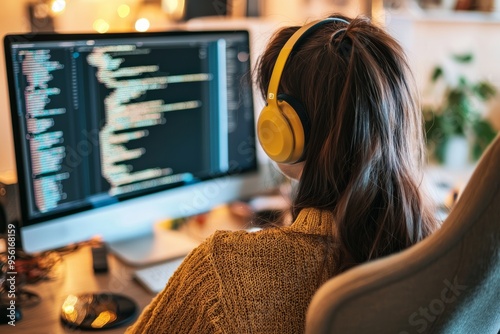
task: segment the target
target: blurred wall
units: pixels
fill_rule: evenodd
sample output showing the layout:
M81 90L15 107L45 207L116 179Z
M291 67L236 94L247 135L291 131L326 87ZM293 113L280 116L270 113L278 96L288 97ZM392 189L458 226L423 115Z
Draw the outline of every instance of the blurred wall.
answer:
M0 55L0 172L15 169L13 144L12 141L12 133L7 84L4 56L3 38L7 33L18 32L24 32L29 31L29 25L26 14L26 0L18 0L14 1L3 1L0 13L0 33L2 40L2 45Z

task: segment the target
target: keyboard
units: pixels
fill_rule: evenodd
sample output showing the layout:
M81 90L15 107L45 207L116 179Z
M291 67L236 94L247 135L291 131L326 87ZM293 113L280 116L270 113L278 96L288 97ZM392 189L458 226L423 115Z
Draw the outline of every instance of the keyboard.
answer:
M136 280L148 290L153 293L156 294L163 290L167 283L170 278L183 261L184 257L155 265L145 268L136 270L133 275Z

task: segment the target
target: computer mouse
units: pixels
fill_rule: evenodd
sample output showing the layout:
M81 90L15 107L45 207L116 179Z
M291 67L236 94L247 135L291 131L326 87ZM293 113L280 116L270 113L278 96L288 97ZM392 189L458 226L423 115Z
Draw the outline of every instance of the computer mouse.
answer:
M61 320L65 326L86 330L97 330L117 327L128 323L135 318L138 308L136 303L130 298L123 295L112 293L86 293L84 294L67 296L62 306L61 313Z

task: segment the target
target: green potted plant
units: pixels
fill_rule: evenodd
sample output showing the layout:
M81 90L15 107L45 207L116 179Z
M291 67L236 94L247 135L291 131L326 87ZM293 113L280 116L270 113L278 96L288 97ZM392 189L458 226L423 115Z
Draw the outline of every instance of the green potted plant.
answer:
M446 163L447 150L451 149L452 142L456 142L457 138L463 138L463 142L467 145L465 157L468 161L476 161L495 136L496 131L484 116L484 111L486 107L486 102L495 96L497 92L494 86L486 80L474 81L469 80L463 73L459 73L455 80L451 78L442 66L438 65L433 70L431 78L431 89L435 89L438 85L442 85L442 94L434 105L428 105L423 108L429 153L438 163ZM453 63L462 69L473 61L473 54L452 55ZM457 152L452 152L451 155L461 155Z

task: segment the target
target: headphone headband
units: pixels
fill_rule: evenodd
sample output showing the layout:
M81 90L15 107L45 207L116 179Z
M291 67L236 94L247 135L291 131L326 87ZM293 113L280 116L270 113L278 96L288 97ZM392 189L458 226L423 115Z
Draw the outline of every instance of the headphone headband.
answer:
M340 22L349 24L349 22L340 18L326 18L326 19L314 21L301 27L290 37L281 50L278 56L272 72L271 79L269 84L267 98L266 96L267 103L277 106L277 102L278 88L284 68L290 54L299 43L318 28L328 23L335 22Z
M281 50L274 65L269 85L267 97L267 104L262 111L257 122L257 131L259 140L266 154L273 160L279 163L295 163L302 160L306 143L308 139L310 125L307 114L301 103L293 97L282 94L278 95L278 89L282 74L287 60L291 53L297 45L319 27L327 23L334 22L341 22L349 25L348 21L338 18L329 18L312 22L300 28L290 37Z

